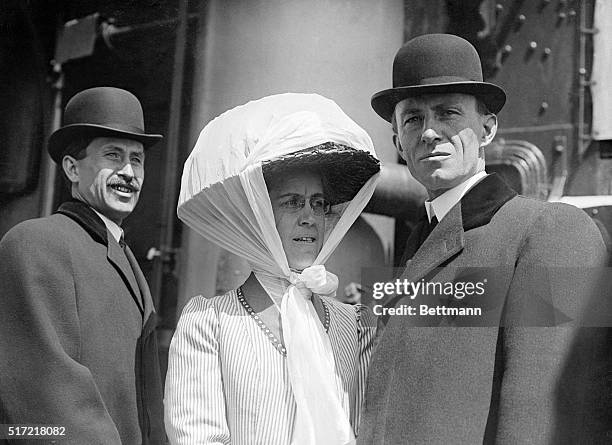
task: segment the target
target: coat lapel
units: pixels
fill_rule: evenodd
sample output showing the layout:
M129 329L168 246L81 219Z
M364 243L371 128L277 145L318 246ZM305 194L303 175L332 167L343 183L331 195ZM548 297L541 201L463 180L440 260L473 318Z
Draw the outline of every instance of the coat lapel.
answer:
M86 230L91 235L93 239L107 247L107 257L109 261L118 271L121 277L130 291L132 297L142 313L144 313L144 309L140 296L141 294L135 274L123 250L114 239L109 239L108 233L105 224L93 210L86 204L77 200L73 200L64 203L59 207L58 212L67 216L74 220ZM136 269L141 273L139 268Z
M518 194L512 189L496 174L490 174L470 190L461 200L463 226L465 231L488 224L498 210L506 203Z
M465 232L487 224L491 221L497 211L506 203L517 195L497 174L490 174L468 191L461 200L449 212L427 236L426 227L428 223L424 208L421 209L423 216L408 238L402 264L405 268L398 279L416 282L431 275L437 267L443 267L448 260L462 251L465 244ZM384 306L393 307L399 304L405 296L400 294L389 299ZM385 326L390 316L381 316L379 320L379 327Z
M76 221L80 225L98 242L99 242L106 246L108 245L108 236L106 227L98 215L86 204L77 200L72 200L61 204L57 211L57 212L65 215Z
M133 299L138 306L141 312L144 316L144 309L141 297L140 287L139 287L136 276L136 269L132 267L128 258L128 251L129 247L126 246L125 250L112 238L108 243L107 258L115 267L117 269L128 286Z
M462 250L464 245L464 232L488 224L495 214L504 204L517 195L498 175L490 174L472 188L449 212L422 243L420 242L426 229L427 219L425 218L419 223L409 238L407 244L406 252L404 256L407 260L405 264L406 268L401 277L416 281L427 275L434 269Z
M462 250L464 246L464 233L461 214L461 203L457 203L434 229L416 252L412 258L407 261L405 270L401 277L410 281L417 281L429 274L437 267Z
M125 248L125 254L133 272L142 299L144 314L144 319L147 320L150 315L155 312L152 298L146 279L139 266L136 259L128 245Z

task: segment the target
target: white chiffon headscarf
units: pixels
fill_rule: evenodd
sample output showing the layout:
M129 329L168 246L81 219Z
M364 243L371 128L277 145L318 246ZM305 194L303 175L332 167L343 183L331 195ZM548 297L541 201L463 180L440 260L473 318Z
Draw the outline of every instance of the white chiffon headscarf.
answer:
M327 217L324 243L312 266L300 271L291 271L275 223L273 212L262 169L262 162L280 160L293 153L329 142L340 144L368 153L376 160L373 144L368 134L344 113L333 101L316 94L285 93L266 97L229 110L213 120L202 131L184 166L178 208L178 217L192 229L225 249L246 259L261 284L281 313L281 324L285 343L288 372L297 408L292 443L297 445L336 444L353 444L355 440L348 418L348 397L336 383L336 370L330 342L310 299L312 293L334 295L338 285L337 277L324 269L324 264L372 196L379 173L372 175L350 201L333 207L332 214Z

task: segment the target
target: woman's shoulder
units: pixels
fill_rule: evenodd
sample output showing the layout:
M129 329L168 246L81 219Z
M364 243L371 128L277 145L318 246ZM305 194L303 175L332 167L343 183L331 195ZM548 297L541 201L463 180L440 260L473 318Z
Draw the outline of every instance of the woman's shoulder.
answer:
M331 311L342 313L351 314L355 314L355 309L353 305L346 304L341 302L334 297L320 295L320 297L323 302L328 308Z
M357 311L358 323L361 327L365 328L369 328L376 329L377 323L377 318L369 306L362 304L356 304L355 307Z
M321 298L327 307L330 313L334 313L345 319L349 319L354 320L359 328L376 328L376 317L368 306L360 304L351 304L343 303L332 297L321 296Z
M354 305L340 302L340 301L333 297L321 296L322 301L327 308L330 313L335 315L335 316L356 321L358 323L361 317L362 311L361 305Z
M177 332L187 332L191 335L204 335L204 333L217 332L226 322L228 318L232 318L236 314L238 310L236 306L236 291L232 290L225 294L212 297L206 297L202 295L198 295L191 298L187 303L183 309L177 324Z
M206 310L213 309L216 311L230 309L237 298L237 290L233 289L224 294L211 297L207 297L203 295L197 295L191 298L185 306L183 313L204 311Z
M363 317L373 317L371 309L367 306L360 304L350 304L341 302L334 297L322 296L320 297L328 307L330 311L334 311L350 315L355 317L359 319Z

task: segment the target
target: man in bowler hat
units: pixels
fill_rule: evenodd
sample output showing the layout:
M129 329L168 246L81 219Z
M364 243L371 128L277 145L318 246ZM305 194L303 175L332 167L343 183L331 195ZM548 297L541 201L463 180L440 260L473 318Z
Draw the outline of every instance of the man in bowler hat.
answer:
M393 64L393 88L376 93L372 98L372 108L393 126L393 142L411 173L429 191L423 218L410 234L404 253L402 278L415 283L436 282L482 287L484 293L460 294L420 293L410 296L398 295L390 300L390 306L416 305L417 316L391 315L385 316L369 371L365 406L358 443L366 445L410 443L471 444L483 443L534 444L571 443L581 439L606 440L605 432L593 426L587 394L599 383L584 377L591 364L587 355L569 358L572 344L580 330L574 323L587 299L577 266L591 268L603 265L605 250L599 230L583 211L567 205L542 202L518 195L497 176L485 173L485 150L497 133L497 116L507 97L500 87L483 81L480 59L474 47L461 37L445 34L428 34L411 39L398 51ZM480 308L482 315L465 316L439 311L420 313L421 303L429 308Z
M118 88L98 87L79 92L67 104L64 115L64 125L50 136L48 147L49 155L61 168L70 185L72 200L63 203L53 216L22 222L11 229L0 242L0 308L0 424L50 425L59 428L47 431L61 444L164 444L162 396L155 329L155 311L148 286L132 252L123 239L122 222L136 206L144 181L145 150L163 137L145 133L141 104L132 93Z

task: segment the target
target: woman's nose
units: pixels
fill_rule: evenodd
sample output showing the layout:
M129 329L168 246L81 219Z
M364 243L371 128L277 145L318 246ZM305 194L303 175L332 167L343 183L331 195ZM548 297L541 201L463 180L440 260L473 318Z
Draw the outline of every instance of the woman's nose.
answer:
M299 215L298 223L301 225L311 225L315 223L315 217L314 212L310 205L308 201L306 201L304 207L300 210Z

